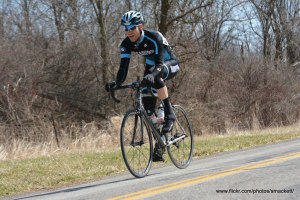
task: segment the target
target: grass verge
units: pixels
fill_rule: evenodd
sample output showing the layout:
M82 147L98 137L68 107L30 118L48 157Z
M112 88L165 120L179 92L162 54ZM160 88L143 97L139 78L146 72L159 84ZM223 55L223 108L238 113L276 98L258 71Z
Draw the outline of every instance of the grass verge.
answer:
M64 153L36 158L18 160L4 161L0 161L0 197L11 195L23 192L27 192L58 187L68 185L74 183L85 181L123 172L127 170L122 158L121 152L118 147L117 149L105 150L90 152ZM236 134L232 134L225 136L216 135L210 136L195 137L194 157L198 158L203 156L212 155L218 153L231 151L290 139L300 137L299 124L298 126L273 129L268 129L260 131L255 131Z

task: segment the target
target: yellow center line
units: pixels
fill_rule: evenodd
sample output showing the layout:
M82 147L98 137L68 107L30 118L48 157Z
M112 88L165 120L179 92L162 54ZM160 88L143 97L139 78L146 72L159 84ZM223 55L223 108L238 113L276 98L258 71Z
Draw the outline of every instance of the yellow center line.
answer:
M228 175L255 168L275 163L293 158L300 157L300 152L295 152L293 153L292 153L257 162L255 162L237 167L205 175L172 183L161 186L155 187L124 195L109 199L110 200L118 200L120 199L124 200L135 199L155 194L167 191L186 186L201 182L212 179Z

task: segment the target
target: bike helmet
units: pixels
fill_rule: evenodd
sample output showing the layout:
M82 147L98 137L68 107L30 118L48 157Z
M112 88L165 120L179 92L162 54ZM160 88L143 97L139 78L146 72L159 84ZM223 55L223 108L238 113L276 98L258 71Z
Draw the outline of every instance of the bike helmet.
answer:
M122 16L121 23L124 27L125 29L129 29L133 27L144 23L143 15L139 12L135 11L129 11L127 12Z

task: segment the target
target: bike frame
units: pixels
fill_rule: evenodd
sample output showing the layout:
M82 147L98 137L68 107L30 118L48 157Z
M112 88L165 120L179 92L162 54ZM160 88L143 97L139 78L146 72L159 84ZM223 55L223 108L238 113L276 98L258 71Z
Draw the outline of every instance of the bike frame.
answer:
M135 89L137 90L136 94L137 104L135 108L136 108L136 114L140 116L141 120L142 141L138 143L134 143L135 133L136 135L136 129L138 121L138 119L136 116L135 120L135 126L131 145L139 145L143 143L144 133L143 125L144 127L143 119L145 119L145 120L151 129L154 137L157 139L161 147L165 147L177 142L178 141L186 137L187 137L187 135L184 130L180 123L179 123L177 117L176 120L180 127L180 129L185 133L181 136L171 141L164 141L161 136L160 134L154 126L147 114L145 109L142 104L142 96L143 98L142 91L142 87L139 82L135 82L130 85L120 86L114 89L116 90L128 88ZM111 95L114 100L118 103L121 101L116 98L115 99L114 90L111 90ZM148 87L148 89L150 92L152 97L157 98L157 95L153 94L152 89Z
M149 118L147 113L142 104L142 89L143 88L139 87L136 96L137 94L137 101L136 112L140 115L141 119L142 122L143 122L144 117L147 123L150 127L152 131L153 134L158 141L159 143L162 147L166 147L166 145L165 141L163 141L159 133L156 129L153 124ZM143 137L143 128L144 124L142 123L141 123L142 135L142 139ZM134 139L135 135L133 138Z

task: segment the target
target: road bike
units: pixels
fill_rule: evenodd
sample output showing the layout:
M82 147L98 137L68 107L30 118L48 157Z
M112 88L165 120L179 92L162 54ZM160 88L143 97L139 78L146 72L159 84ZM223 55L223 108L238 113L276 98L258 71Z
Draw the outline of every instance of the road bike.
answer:
M156 93L155 95L151 88L147 88L149 92L145 93L142 92L143 88L140 82L133 82L132 84L120 86L110 90L111 95L114 100L119 103L121 101L115 97L115 90L127 89L129 88L136 91L136 98L135 107L127 112L124 117L122 122L120 134L120 142L123 158L128 169L132 175L138 178L145 177L149 172L152 164L153 150L153 139L162 148L166 148L169 156L174 165L179 168L182 169L186 168L190 163L192 159L194 145L192 125L184 109L178 105L172 105L176 119L172 131L165 134L161 134L161 126L159 127L153 123L142 104L142 98L150 95L154 98L158 98Z

